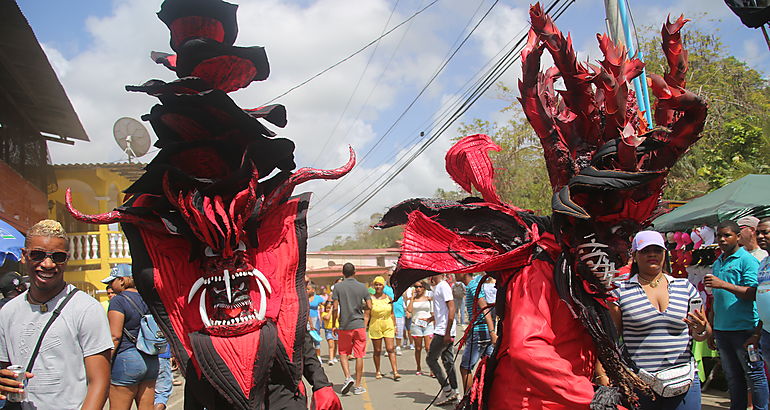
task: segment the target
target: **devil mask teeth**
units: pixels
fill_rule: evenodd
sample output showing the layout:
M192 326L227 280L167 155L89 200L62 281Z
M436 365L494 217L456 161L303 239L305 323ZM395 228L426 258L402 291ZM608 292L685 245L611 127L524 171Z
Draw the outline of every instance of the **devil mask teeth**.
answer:
M200 298L199 305L199 311L201 319L205 327L234 325L254 320L264 320L266 316L267 302L267 298L272 292L272 288L268 280L263 273L256 269L249 271L241 271L230 274L229 270L225 269L223 275L206 278L198 278L192 285L188 295L188 303L191 303L197 293L203 288ZM215 320L209 317L208 308L206 300L207 288L203 287L215 284L219 285L223 282L227 296L227 303L222 302L216 303L212 307L224 309L230 308L247 309L251 308L252 304L252 300L237 300L233 303L233 287L230 281L244 277L253 277L256 283L256 287L260 296L258 310L251 312L244 310L239 316L228 319L219 320Z

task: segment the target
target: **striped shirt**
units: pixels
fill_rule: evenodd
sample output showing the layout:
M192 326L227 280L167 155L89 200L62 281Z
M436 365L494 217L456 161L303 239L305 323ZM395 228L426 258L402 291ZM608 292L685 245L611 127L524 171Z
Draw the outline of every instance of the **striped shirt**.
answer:
M470 321L473 316L473 308L476 301L475 297L477 289L481 284L481 280L484 275L482 274L476 274L466 287L465 307ZM473 330L475 332L484 335L483 341L489 339L488 332L488 327L485 320L485 316L480 313L474 325ZM485 293L482 287L478 297L481 298L485 298Z
M639 367L652 372L688 362L692 359L691 350L691 340L686 323L682 320L687 316L690 299L700 298L696 290L687 279L678 279L667 275L669 295L669 304L665 312L659 312L650 302L635 275L627 281L617 283L619 287L611 292L618 299L616 303L622 312L623 340L633 360Z

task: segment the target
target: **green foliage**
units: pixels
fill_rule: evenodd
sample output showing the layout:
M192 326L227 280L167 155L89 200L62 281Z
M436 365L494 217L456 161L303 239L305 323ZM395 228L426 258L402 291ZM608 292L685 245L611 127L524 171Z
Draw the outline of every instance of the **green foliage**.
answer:
M370 221L359 221L355 223L355 235L344 237L340 236L336 237L332 244L321 248L322 251L362 249L377 249L398 247L397 241L402 238L403 230L403 226L398 226L380 230L376 230L370 227L377 223L383 215L378 213L370 215Z
M766 162L770 151L770 88L761 73L751 68L745 63L727 54L721 41L717 35L704 33L691 23L683 29L683 42L689 57L689 70L687 74L687 88L704 98L709 104L708 114L701 140L673 167L669 177L669 185L664 194L667 199L685 200L708 192L751 173L768 173ZM668 67L661 49L659 29L647 28L641 46L645 56L647 72L662 75Z
M525 209L530 209L541 215L550 213L550 204L552 193L539 140L524 116L519 104L514 98L510 100L515 102L504 110L512 114L510 119L504 125L476 119L469 124L462 124L459 131L463 135L482 133L489 135L503 149L499 152L491 152L490 155L495 167L495 183L498 193L504 202ZM504 98L510 95L510 90L501 85L499 89L503 94Z

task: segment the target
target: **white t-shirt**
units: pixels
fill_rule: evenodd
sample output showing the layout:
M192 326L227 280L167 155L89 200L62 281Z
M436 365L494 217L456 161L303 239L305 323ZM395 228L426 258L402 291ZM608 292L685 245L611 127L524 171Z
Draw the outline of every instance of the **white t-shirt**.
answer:
M53 323L45 335L38 355L32 370L35 378L29 379L27 387L27 401L22 403L22 409L80 409L87 392L87 385L84 358L112 349L113 345L107 319L101 304L85 292L77 292L62 310L60 315ZM21 294L6 304L0 311L0 362L5 362L26 367L43 328L64 298L74 286L68 284L64 290L47 303L48 312L42 313L39 305L32 305L27 300L27 291Z
M434 324L434 334L445 335L446 333L448 318L448 310L447 301L453 301L453 296L451 288L445 280L442 280L439 284L434 287L433 294L433 312L435 321ZM451 326L450 334L453 338L456 334L456 326Z
M482 285L485 295L485 299L487 303L496 303L496 299L497 289L495 285L495 283L485 283Z
M756 293L756 305L759 316L763 323L763 330L770 332L770 257L765 257L761 263L758 272L757 279L758 285Z
M748 251L751 255L758 259L760 262L764 260L768 255L768 252L758 247L758 248L755 249L751 251Z

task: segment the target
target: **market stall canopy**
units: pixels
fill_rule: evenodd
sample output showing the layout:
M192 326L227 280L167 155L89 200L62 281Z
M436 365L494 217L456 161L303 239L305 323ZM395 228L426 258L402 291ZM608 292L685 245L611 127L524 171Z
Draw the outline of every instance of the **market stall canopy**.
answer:
M24 247L25 236L5 221L0 220L0 266L4 265L6 261L19 261L21 257L21 249Z
M724 220L735 220L743 216L750 215L760 218L770 216L770 175L762 175L750 174L701 197L691 200L686 204L654 220L653 225L654 229L660 232L679 231L689 230L695 226L700 226L704 225L713 226Z

